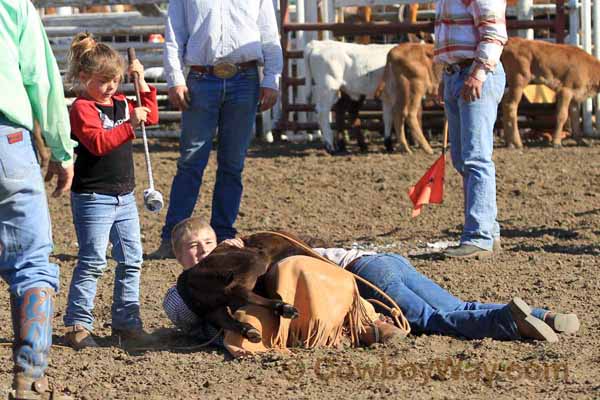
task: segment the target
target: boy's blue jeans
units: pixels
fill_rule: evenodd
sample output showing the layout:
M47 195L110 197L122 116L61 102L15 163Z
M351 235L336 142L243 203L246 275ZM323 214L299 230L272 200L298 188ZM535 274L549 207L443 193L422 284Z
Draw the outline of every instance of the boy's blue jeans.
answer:
M471 339L479 339L488 337L501 340L521 339L508 307L504 304L484 304L476 302L463 302L414 269L408 260L396 254L379 254L360 257L353 265L351 271L377 286L393 299L400 307L415 333L445 334L465 337ZM386 300L372 289L358 282L361 295L366 298L375 298L387 304ZM536 317L542 319L547 310L537 308L531 313Z
M204 171L208 161L215 133L218 129L217 168L212 204L211 225L215 231L219 241L236 236L236 231L233 226L238 215L243 187L242 182L242 174L246 153L252 138L252 130L257 109L259 92L259 78L257 69L253 68L241 72L229 79L223 80L209 74L203 74L191 71L187 79L187 85L191 98L190 106L182 115L182 130L180 140L180 156L171 188L168 211L161 235L164 240L169 240L174 226L182 220L191 216L198 198Z
M445 108L449 131L450 151L454 167L463 176L464 204L464 225L461 243L474 245L482 249L493 250L493 239L500 237L500 229L497 219L495 166L492 159L493 147L493 130L497 115L498 106L504 93L505 81L505 74L501 63L498 64L494 72L489 74L483 84L481 98L468 103L460 97L460 92L469 73L469 68L450 74L444 72L444 94Z
M139 289L142 260L142 249L138 214L134 193L117 196L92 193L77 193L71 192L72 214L79 246L78 261L73 273L68 296L68 303L64 320L65 326L81 325L91 332L94 320L92 313L98 280L107 265L106 253L109 240L112 244L112 256L117 262L114 286L112 310L112 328L136 330L143 328L140 316Z

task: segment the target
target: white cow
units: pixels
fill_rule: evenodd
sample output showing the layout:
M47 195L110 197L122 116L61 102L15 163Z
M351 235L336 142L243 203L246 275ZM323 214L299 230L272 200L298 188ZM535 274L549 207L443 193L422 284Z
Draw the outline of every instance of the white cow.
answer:
M376 44L364 45L334 41L319 41L313 40L307 44L304 52L306 86L307 94L315 104L319 123L326 149L330 153L336 152L333 134L329 122L329 115L332 107L337 101L340 89L354 100L359 100L361 96L372 98L383 75L388 52L396 45L382 45ZM384 124L391 126L393 104L383 103L383 114ZM314 88L311 87L314 80Z

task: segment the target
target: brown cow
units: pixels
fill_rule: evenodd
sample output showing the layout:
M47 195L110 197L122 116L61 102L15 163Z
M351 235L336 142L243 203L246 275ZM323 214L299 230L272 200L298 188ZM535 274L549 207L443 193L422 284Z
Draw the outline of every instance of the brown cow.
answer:
M314 252L308 245L288 233L282 234L265 232L251 235L243 238L244 248L238 248L225 244L221 244L195 266L183 272L178 279L177 288L186 303L196 314L205 316L206 320L221 328L237 332L250 341L256 343L262 339L259 331L249 324L238 321L231 316L230 310L249 304L253 304L270 308L276 315L286 318L296 318L298 313L295 307L278 299L269 299L262 296L256 288L261 286L262 277L273 264L288 256L297 255L315 256ZM285 237L292 237L291 241Z
M600 61L579 48L570 45L549 43L542 41L510 38L502 54L501 59L506 73L508 90L505 94L502 102L504 134L507 145L522 148L522 142L518 131L517 114L518 105L522 97L524 88L530 83L540 83L544 84L556 92L556 126L554 130L552 142L554 147L561 147L563 127L571 112L572 137L580 144L585 144L579 124L578 106L581 102L600 91Z
M377 98L380 94L384 108L393 107L394 121L394 129L404 151L411 153L405 135L404 123L407 122L415 143L419 144L422 150L429 154L434 154L422 131L420 118L421 114L423 97L437 95L439 85L442 78L443 69L442 64L433 64L433 44L421 43L404 43L395 47L388 53L387 62L383 78L376 92ZM393 146L391 139L391 124L387 123L385 127L385 145L388 151L393 151Z

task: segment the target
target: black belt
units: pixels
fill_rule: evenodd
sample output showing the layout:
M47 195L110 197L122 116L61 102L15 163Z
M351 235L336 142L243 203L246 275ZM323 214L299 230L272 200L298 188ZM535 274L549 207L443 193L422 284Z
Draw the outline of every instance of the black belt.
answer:
M215 76L221 79L228 79L234 76L241 71L248 69L253 68L257 66L257 60L253 60L245 62L234 64L236 63L220 63L213 65L194 65L190 67L191 70L197 72L204 74L210 74Z
M451 64L445 64L444 66L444 70L447 74L451 74L459 72L466 68L470 67L473 63L475 59L467 59Z

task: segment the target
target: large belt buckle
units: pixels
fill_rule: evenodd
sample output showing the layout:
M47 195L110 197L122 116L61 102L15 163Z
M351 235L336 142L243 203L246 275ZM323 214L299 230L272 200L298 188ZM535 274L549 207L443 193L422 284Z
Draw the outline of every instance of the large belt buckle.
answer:
M238 73L238 65L231 63L224 62L226 63L218 63L213 66L213 74L217 77L221 79L228 79L234 76Z
M450 75L456 72L456 65L454 64L445 64L444 69L446 73Z

